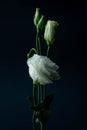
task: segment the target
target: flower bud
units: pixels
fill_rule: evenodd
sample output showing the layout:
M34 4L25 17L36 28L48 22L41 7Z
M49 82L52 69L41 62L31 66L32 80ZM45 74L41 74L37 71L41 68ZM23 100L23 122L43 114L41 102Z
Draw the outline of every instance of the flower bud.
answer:
M45 25L45 19L44 15L42 15L37 25L37 30L43 30L43 29Z
M58 22L54 21L48 20L46 26L45 27L44 38L48 46L52 45L55 39L56 30L59 24Z
M37 26L38 22L39 21L41 16L40 15L40 9L38 8L36 8L36 10L34 18L34 25Z

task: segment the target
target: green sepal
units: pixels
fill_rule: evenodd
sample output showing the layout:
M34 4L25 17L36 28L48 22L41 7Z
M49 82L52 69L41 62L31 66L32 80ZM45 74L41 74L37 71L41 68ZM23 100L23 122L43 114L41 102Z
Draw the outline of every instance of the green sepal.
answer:
M39 84L38 80L34 81L33 80L33 85L36 86L40 85Z

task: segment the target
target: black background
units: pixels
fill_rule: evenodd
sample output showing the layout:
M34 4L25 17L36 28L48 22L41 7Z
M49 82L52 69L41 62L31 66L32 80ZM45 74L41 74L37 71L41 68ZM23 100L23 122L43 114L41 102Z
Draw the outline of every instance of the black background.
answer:
M60 67L60 73L61 77L60 81L55 82L53 85L48 85L48 93L53 91L57 93L52 104L51 109L52 110L51 117L49 121L46 126L46 130L53 130L54 128L60 130L72 130L87 129L87 125L86 124L87 120L86 103L87 105L86 95L87 79L86 68L87 64L86 62L87 58L86 56L86 52L87 18L86 5L85 1L62 1L64 0L58 1L55 0L51 1L44 1L36 0L38 1L31 0L17 1L6 1L0 2L0 130L32 130L32 112L28 102L27 97L32 95L32 81L28 74L28 68L26 64L26 59L27 61L26 55L30 49L30 48L35 47L35 36L36 32L33 23L33 17L36 7L40 7L41 11L46 17L46 19L50 19L57 20L60 24L58 29L57 36L55 43L52 47L50 51L50 56L53 61L57 63ZM44 48L43 51L44 53Z

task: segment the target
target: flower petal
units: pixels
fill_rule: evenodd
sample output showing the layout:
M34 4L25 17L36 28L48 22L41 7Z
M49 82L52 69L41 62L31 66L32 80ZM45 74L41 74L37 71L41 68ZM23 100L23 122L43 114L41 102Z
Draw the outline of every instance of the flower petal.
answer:
M59 66L57 65L52 61L48 58L48 57L35 54L32 56L32 57L27 60L27 64L29 67L29 72L30 76L34 81L38 81L41 85L43 85L51 83L55 80L59 79L60 77L58 72Z

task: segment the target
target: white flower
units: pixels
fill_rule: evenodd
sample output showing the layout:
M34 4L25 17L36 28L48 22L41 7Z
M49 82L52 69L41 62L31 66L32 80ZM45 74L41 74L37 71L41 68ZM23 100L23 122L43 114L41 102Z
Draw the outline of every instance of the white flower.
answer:
M45 28L44 38L47 43L47 45L52 45L55 39L55 36L56 30L58 26L59 25L57 21L48 20Z
M33 82L37 82L42 85L48 84L53 82L53 80L57 80L61 77L60 76L58 72L59 66L58 66L52 61L48 58L48 57L35 54L32 56L32 57L27 60L27 64L29 68L29 72L31 79L32 77Z

